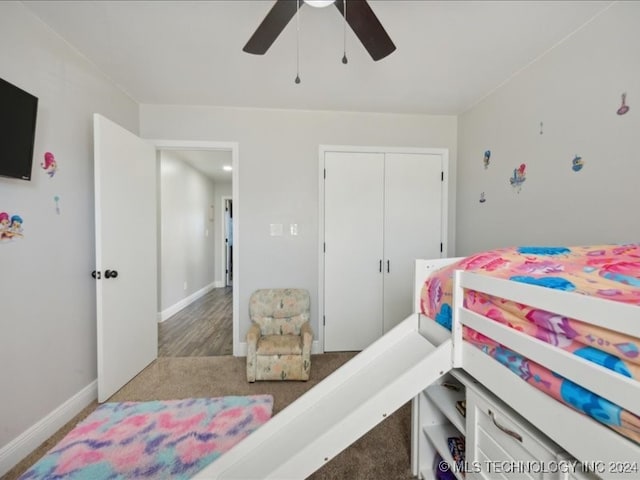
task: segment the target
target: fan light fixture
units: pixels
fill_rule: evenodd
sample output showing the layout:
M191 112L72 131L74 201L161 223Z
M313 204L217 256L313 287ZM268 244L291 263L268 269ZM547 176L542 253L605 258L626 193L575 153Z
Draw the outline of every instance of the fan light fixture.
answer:
M334 3L336 1L334 0L303 0L304 2L305 3L313 7L319 8L323 8L328 6Z

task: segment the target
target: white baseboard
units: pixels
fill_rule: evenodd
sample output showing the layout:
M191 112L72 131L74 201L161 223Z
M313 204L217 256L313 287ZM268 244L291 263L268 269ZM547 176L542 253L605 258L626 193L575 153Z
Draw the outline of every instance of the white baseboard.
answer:
M210 284L197 291L164 310L158 313L158 323L163 322L183 309L195 301L208 293L215 288L222 288L215 286L222 282L214 282Z
M247 355L247 343L245 342L240 342L238 345L238 351L236 354L234 351L234 356L242 357L246 357ZM320 348L319 342L317 341L313 341L312 344L312 354L317 354L324 353Z
M95 380L81 390L10 442L0 449L0 478L5 474L73 418L92 402L97 399L97 380Z
M213 283L214 288L221 288L226 287L225 282L223 281L216 281L214 282Z

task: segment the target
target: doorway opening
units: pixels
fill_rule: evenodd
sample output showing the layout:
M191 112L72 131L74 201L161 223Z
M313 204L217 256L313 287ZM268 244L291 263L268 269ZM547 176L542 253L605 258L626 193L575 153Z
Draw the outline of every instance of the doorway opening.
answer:
M237 185L238 159L237 144L215 142L154 141L157 150L158 178L158 356L208 356L237 354L238 348L238 281L234 267L238 249L233 249L233 232L237 230L237 215L225 216L224 209L237 201Z

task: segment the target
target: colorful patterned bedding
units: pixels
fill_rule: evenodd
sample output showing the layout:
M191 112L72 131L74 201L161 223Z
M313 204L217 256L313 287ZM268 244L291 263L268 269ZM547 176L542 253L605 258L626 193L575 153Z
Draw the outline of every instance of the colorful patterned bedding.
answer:
M469 270L495 277L598 297L640 306L640 244L563 247L517 247L498 249L473 255L434 273L426 281L421 293L421 311L445 327L451 330L453 272L458 269ZM465 293L465 306L471 310L591 361L625 376L640 380L640 339L512 302L471 291ZM564 378L504 347L481 334L465 327L464 338L493 357L530 384L569 406L596 419L640 444L640 418Z

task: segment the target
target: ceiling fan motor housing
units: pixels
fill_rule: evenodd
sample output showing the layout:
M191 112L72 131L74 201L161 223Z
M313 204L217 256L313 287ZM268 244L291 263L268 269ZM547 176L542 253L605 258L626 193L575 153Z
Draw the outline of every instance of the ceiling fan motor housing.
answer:
M321 8L326 7L334 3L336 1L334 0L304 0L304 4L305 3L313 7Z

